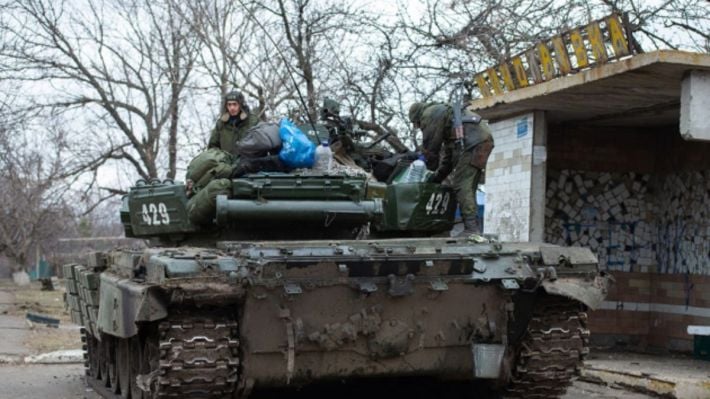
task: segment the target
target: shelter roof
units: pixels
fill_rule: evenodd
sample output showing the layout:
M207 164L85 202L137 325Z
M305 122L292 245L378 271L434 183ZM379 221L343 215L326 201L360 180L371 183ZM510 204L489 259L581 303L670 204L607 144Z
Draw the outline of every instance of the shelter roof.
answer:
M661 50L637 55L601 65L535 85L494 96L473 100L470 107L485 118L494 121L536 110L547 111L547 121L552 124L583 123L590 126L632 126L639 127L678 124L680 112L681 81L690 70L710 70L710 55L678 51Z

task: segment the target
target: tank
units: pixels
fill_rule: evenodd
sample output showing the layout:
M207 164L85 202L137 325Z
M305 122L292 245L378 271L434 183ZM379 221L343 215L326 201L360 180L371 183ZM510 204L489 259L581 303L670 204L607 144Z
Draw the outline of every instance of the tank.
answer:
M449 187L427 182L388 184L361 175L294 173L256 173L232 180L231 194L217 196L214 222L206 226L193 225L187 218L185 185L169 181L139 182L124 199L120 215L127 236L152 240L147 250L118 249L90 255L84 264L64 265L68 305L74 322L83 326L87 382L105 397L143 398L154 397L246 398L270 388L293 392L330 381L345 393L348 382L405 380L416 384L426 380L441 388L475 382L509 397L559 397L578 373L588 349L587 310L598 306L606 294L609 277L599 271L597 260L589 249L529 243L506 243L479 236L459 239L448 237L457 204Z

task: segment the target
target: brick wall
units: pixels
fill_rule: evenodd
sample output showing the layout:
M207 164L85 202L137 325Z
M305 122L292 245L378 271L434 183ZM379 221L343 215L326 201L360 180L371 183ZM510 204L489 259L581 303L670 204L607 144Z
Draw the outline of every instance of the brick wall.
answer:
M533 114L528 114L490 124L496 144L486 166L486 204L484 218L484 232L498 234L501 240L508 241L527 241L529 237L532 154L533 132Z
M659 142L665 133L662 129L653 131L634 129L569 127L562 127L550 126L548 134L548 168L557 170L568 169L602 172L627 172L650 173L655 171L656 163L656 155Z
M692 351L693 337L687 334L687 325L710 325L710 155L710 143L684 141L677 133L677 126L657 129L627 129L550 128L548 136L548 172L546 198L546 240L563 245L588 246L595 251L603 268L611 272L616 281L601 309L590 313L589 323L595 343L614 344L621 342L644 349L651 348Z
M551 129L549 139L545 234L546 241L563 245L589 246L597 255L604 270L674 273L710 274L710 155L710 143L686 142L669 130L614 130L592 131L587 130Z
M693 337L687 334L687 325L710 325L710 276L702 276L689 274L681 275L673 275L654 273L612 272L617 282L611 289L601 309L589 313L589 326L593 333L593 341L610 343L607 337L614 337L613 340L619 340L643 349L650 348L661 348L685 351L692 351Z

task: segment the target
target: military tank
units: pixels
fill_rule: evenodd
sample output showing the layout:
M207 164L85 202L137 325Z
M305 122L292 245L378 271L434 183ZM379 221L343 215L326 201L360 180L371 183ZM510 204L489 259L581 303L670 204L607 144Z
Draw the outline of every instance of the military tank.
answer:
M151 239L152 245L143 250L121 249L91 255L84 264L64 265L68 305L74 322L83 326L88 384L105 397L140 398L180 397L245 398L269 388L295 389L330 381L360 381L407 378L417 381L426 378L447 386L454 382L479 382L509 397L559 397L577 374L588 351L589 332L585 312L598 306L606 294L608 277L599 271L596 257L587 249L528 243L502 243L492 239L448 238L456 206L450 187L427 182L387 184L362 176L315 173L261 173L231 179L230 193L216 197L216 214L210 225L195 225L188 219L186 186L172 181L141 181L129 190L120 213L127 237Z

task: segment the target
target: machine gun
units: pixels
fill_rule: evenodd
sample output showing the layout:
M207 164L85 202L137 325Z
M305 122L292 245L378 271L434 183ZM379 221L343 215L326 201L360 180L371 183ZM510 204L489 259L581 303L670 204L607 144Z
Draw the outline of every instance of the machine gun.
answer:
M381 134L373 140L365 142L365 139L370 137L369 130L360 128L358 124L351 116L340 116L340 104L332 99L326 97L320 110L320 120L318 124L321 129L320 133L327 133L330 145L335 150L340 148L359 166L368 171L372 171L376 164L384 160L395 156L399 153L410 152L405 146L396 146L393 152L378 145L392 136L392 132L386 132Z

